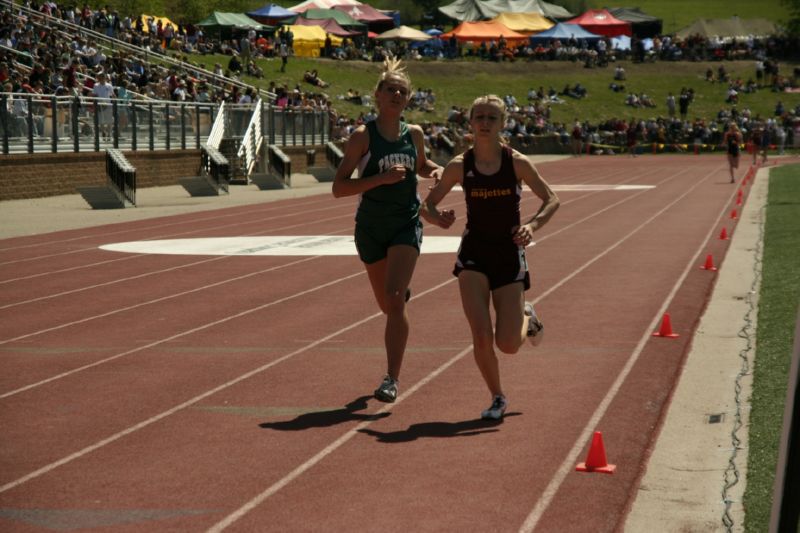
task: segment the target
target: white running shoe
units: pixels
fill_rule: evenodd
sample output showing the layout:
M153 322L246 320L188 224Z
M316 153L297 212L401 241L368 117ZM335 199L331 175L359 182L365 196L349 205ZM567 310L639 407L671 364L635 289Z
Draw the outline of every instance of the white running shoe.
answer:
M530 317L528 324L527 335L529 342L534 346L538 346L543 339L544 332L543 331L543 325L530 302L525 302L524 311L525 315Z
M379 386L374 392L374 397L380 401L388 403L392 403L396 400L398 392L398 381L386 375Z
M485 420L498 420L502 418L507 408L508 403L505 397L501 395L495 395L490 407L482 412L481 418Z

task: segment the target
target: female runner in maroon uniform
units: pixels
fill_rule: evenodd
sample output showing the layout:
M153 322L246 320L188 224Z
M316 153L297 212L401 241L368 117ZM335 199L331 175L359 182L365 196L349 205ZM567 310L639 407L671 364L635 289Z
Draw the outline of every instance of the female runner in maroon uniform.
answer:
M552 217L559 205L559 200L526 156L503 144L499 133L506 119L506 106L498 96L488 95L475 100L470 111L470 123L474 139L473 147L453 159L446 167L441 180L431 191L422 206L421 215L430 223L448 229L455 221L454 211L439 211L436 206L456 184L462 184L467 207L467 221L454 271L458 279L463 308L471 329L476 363L492 395L492 405L480 415L486 419L501 419L508 405L501 384L498 361L493 346L505 353L516 353L527 337L534 343L542 336L542 326L529 303L525 302L524 292L531 286L524 247L531 243L533 234ZM525 224L521 224L520 205L524 183L543 201L538 210ZM496 324L492 324L490 304L495 308Z
M735 183L735 170L738 169L740 154L740 146L742 142L742 136L736 123L731 121L728 129L723 136L722 145L727 149L727 157L729 165L730 182Z

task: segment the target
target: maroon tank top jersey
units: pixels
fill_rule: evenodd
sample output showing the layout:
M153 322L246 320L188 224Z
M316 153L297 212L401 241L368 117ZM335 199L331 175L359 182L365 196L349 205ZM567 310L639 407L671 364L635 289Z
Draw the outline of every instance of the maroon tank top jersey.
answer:
M508 240L512 240L512 228L520 225L520 201L522 189L514 172L512 150L505 145L502 149L501 165L498 172L489 176L481 174L476 168L474 154L472 148L465 152L463 170L463 187L467 209L467 222L466 229L468 234L508 235Z
M464 191L467 209L467 222L457 256L453 273L456 277L464 270L478 271L486 275L491 290L516 282L522 282L525 290L531 287L524 247L514 244L512 230L520 224L520 201L522 190L514 171L512 151L509 147L503 146L500 169L493 175L483 175L476 169L472 148L464 154L462 185Z

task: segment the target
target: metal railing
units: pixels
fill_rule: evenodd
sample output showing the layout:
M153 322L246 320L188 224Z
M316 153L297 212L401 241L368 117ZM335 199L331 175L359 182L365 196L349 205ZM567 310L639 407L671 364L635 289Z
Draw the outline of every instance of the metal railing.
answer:
M201 170L214 184L218 190L229 191L230 175L230 164L226 157L217 149L210 145L204 144L201 148Z
M256 104L228 104L144 100L102 99L87 97L36 95L28 93L0 93L0 142L3 154L26 153L101 151L107 148L115 148L128 151L183 149L199 149L203 142L219 147L219 141L224 137L240 137L245 134L255 108ZM292 110L261 102L260 129L268 144L284 146L319 145L329 141L330 120L326 110Z
M225 102L222 102L217 113L207 139L206 144L218 150L225 133L226 117Z
M335 168L338 168L343 158L343 152L334 143L329 141L325 146L326 154L326 158L330 165Z
M239 149L237 155L245 158L245 168L248 176L248 180L258 162L258 155L261 149L264 137L261 123L263 106L260 98L256 103L250 121L246 130Z
M291 160L277 145L269 145L268 150L269 162L270 166L274 169L279 179L287 186L291 187Z
M115 149L108 149L106 152L106 173L110 181L113 185L123 196L126 201L133 205L136 205L136 170L119 150Z

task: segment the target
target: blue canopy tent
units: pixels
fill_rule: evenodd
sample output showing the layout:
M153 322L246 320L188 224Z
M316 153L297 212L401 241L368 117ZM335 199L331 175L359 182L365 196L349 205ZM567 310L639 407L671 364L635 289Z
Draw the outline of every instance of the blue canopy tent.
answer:
M268 4L256 10L246 13L247 15L255 20L264 24L274 25L278 25L281 20L296 16L297 13L275 4Z
M542 44L557 39L563 43L573 37L579 41L585 40L596 41L603 37L589 32L578 25L563 23L558 23L551 28L533 35L529 38L532 44Z

